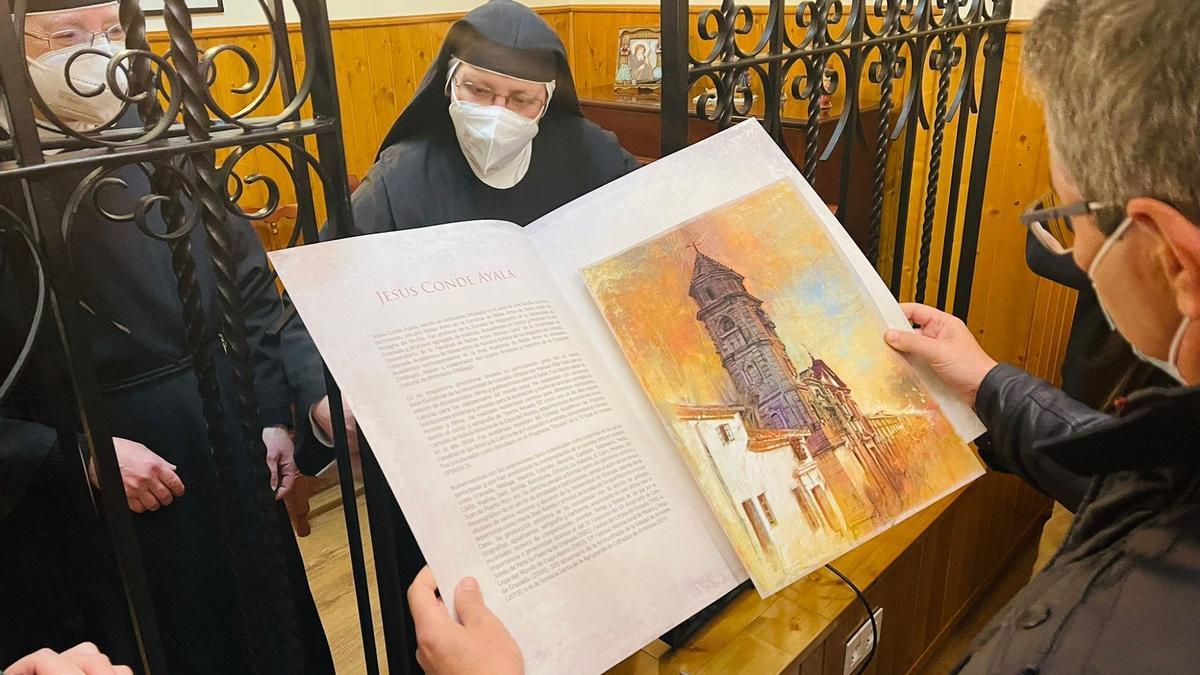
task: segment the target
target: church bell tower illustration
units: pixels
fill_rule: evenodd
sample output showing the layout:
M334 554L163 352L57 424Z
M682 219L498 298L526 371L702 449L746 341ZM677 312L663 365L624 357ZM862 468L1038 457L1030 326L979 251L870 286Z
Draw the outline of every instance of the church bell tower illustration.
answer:
M744 276L697 250L689 293L698 306L697 319L704 324L725 369L731 378L741 398L751 409L754 425L764 429L787 429L810 428L815 421L803 398L798 372L770 318L762 309L763 301L750 294L744 284Z
M898 508L897 498L904 490L904 468L891 451L890 443L880 437L854 401L850 389L824 361L808 354L811 366L798 371L761 300L748 292L743 275L697 250L689 294L699 307L696 319L703 323L726 372L735 387L751 428L782 431L801 429L809 432L805 445L837 493L852 527L856 528L882 513L879 505L888 503ZM851 476L846 467L858 467Z

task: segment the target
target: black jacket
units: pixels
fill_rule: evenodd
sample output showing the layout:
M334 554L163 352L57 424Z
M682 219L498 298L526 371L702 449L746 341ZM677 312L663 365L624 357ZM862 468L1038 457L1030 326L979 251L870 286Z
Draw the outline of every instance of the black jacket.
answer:
M1018 475L1077 514L1066 541L1049 565L1001 611L979 636L957 673L1200 673L1200 634L1194 622L1200 602L1200 388L1150 389L1130 397L1116 418L1098 413L1051 386L1009 365L998 366L986 377L975 404L990 433L979 446L990 468Z

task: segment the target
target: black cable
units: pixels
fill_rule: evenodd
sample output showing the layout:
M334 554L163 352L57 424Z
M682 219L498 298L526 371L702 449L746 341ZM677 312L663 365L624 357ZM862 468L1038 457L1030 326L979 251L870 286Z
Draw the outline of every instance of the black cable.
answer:
M825 567L837 576L854 592L866 611L872 630L872 639L871 648L863 662L857 671L856 675L860 675L866 671L872 660L878 647L879 640L878 627L874 615L874 611L863 592L846 576L830 564L826 564Z

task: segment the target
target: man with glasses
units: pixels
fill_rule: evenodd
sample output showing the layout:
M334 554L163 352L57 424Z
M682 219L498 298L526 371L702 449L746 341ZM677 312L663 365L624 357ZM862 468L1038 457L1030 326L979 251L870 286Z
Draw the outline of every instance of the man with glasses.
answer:
M1070 397L1100 411L1113 412L1115 404L1125 396L1149 386L1170 386L1172 379L1157 368L1137 358L1124 338L1109 325L1086 273L1076 265L1071 253L1074 243L1073 216L1063 213L1053 191L1032 203L1023 219L1027 227L1026 262L1034 274L1077 291L1071 328L1061 369L1061 388ZM1067 533L1074 515L1061 504L1055 504L1051 515L1044 526L1037 559L1032 567L1035 574L1045 567Z
M1200 4L1157 1L1130 3L1120 0L1050 0L1026 35L1024 62L1045 103L1056 199L1031 208L1022 218L1039 244L1055 255L1069 255L1094 293L1106 324L1126 339L1137 358L1161 371L1170 387L1141 390L1122 403L1116 416L1102 414L1010 365L999 365L984 353L961 321L931 308L910 304L906 309L918 332L888 334L890 345L927 361L975 407L990 431L979 448L991 468L1015 474L1076 513L1070 533L1054 558L982 632L957 670L964 673L1200 672L1200 650L1191 627L1200 597L1200 384L1200 100L1200 51L1182 47L1200 41Z

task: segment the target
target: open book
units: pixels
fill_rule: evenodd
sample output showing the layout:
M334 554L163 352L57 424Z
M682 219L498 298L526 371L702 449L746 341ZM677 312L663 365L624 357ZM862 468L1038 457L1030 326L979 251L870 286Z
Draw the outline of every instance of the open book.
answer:
M977 418L938 379L891 351L881 339L885 328L909 326L881 280L828 210L758 124L751 120L677 153L566 205L523 229L505 222L476 221L341 240L273 253L271 258L331 371L343 389L452 608L451 590L463 575L478 577L486 600L519 642L531 673L594 673L606 669L713 602L750 576L762 594L772 593L978 476L982 469L965 442L982 432Z

